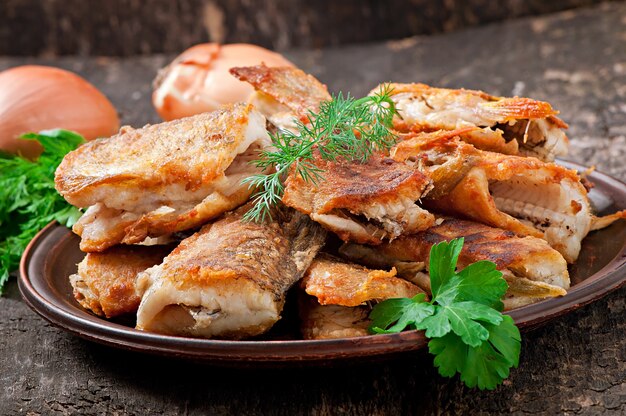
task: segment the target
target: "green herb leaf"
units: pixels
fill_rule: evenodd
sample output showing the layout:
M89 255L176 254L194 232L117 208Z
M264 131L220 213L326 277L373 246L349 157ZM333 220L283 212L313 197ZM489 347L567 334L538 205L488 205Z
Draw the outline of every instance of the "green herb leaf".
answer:
M434 337L428 342L429 351L434 357L434 365L437 367L440 374L445 377L452 377L457 373L462 373L466 365L469 346L462 341L461 338L453 333L449 333L440 337Z
M427 318L417 325L417 328L426 330L426 336L430 338L443 336L449 331L448 327L456 334L461 337L466 344L474 347L479 345L488 338L489 334L483 323L484 322L495 324L502 322L502 315L497 311L491 308L476 302L470 301L466 301L444 306L438 306L435 315Z
M453 240L449 243L445 242L441 242L432 246L429 261L429 271L431 283L431 289L434 299L439 295L441 286L447 283L455 274L456 264L464 242L463 238Z
M502 273L496 269L496 265L492 262L486 261L479 261L469 265L459 272L452 283L456 287L458 300L471 300L485 305L501 311L504 306L501 300L508 288L508 285L502 277Z
M475 387L492 390L500 384L509 376L511 367L517 367L519 362L519 356L521 345L519 331L509 316L504 316L503 322L499 325L486 325L489 331L488 341L480 343L477 347L468 346L458 335L452 333L440 338L434 338L429 341L429 352L435 356L434 363L441 375L447 377L452 377L458 372L461 376L461 380L469 387Z
M61 160L66 154L75 149L86 140L79 134L71 131L59 129L54 129L52 130L46 130L39 133L28 133L21 136L22 139L38 141L43 147L44 151L39 159L47 157L53 157Z
M0 158L0 294L12 271L16 269L24 249L37 232L54 219L70 228L82 214L78 209L67 204L54 188L54 172L65 155L83 142L82 136L66 130L49 130L38 134L30 133L21 137L27 140L35 140L42 144L44 150L36 162L18 156L4 155Z
M485 342L476 347L469 347L465 366L461 374L461 379L469 388L476 387L482 389L493 390L505 379L509 376L511 364L500 354L495 351L489 342Z
M370 315L371 322L370 331L377 333L395 333L400 332L408 327L415 326L416 323L421 322L427 317L432 315L436 308L425 300L425 294L421 293L410 299L409 298L389 299L382 302L375 308Z
M502 315L503 320L501 324L497 325L485 325L489 331L489 341L492 345L510 364L512 366L517 368L519 364L519 357L521 349L521 335L512 318L507 315Z
M295 119L295 131L280 130L275 134L270 135L275 150L260 152L260 158L252 163L260 169L275 168L275 172L265 175L257 175L244 179L244 183L248 183L249 187L258 190L252 198L256 205L243 217L250 221L262 221L271 216L271 208L281 200L284 190L284 181L292 168L304 181L316 184L323 176L323 171L314 164L314 148L322 159L332 161L342 158L348 161L356 161L365 162L374 152L388 150L395 143L396 137L391 129L393 117L397 112L388 87L384 87L376 94L358 99L340 93L328 101L320 103L318 112L311 112L306 123Z
M456 264L462 249L463 238L437 244L432 247L429 260L431 285L433 298L427 303L423 294L410 299L393 299L382 302L375 306L370 315L372 322L371 331L375 333L398 332L402 330L415 328L425 330L426 337L430 338L429 351L435 356L434 363L442 376L451 377L459 373L463 382L470 387L478 387L482 389L493 389L509 376L509 368L518 366L521 343L520 334L511 317L499 313L503 306L501 300L508 287L494 263L483 261L477 262L456 273Z
M510 316L505 316L503 322L499 325L488 325L489 331L489 342L483 342L479 347L468 347L465 359L458 362L457 366L462 365L463 369L459 371L462 381L469 387L477 387L481 389L493 390L509 376L510 368L518 366L521 343L520 333Z

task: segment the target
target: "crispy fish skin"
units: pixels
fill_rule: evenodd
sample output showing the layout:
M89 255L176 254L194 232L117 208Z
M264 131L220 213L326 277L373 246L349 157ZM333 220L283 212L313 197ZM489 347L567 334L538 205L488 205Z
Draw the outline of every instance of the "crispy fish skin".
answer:
M258 150L271 144L265 128L265 118L249 105L237 104L218 111L136 129L126 127L113 137L89 142L67 155L55 173L55 185L60 194L70 203L79 207L90 207L73 230L84 238L80 245L83 251L100 251L119 243L131 244L140 242L147 237L155 237L199 226L213 218L244 203L253 191L241 183L241 179L259 172L247 162L257 157Z
M417 205L416 201L427 193L431 189L430 181L423 173L378 153L370 157L367 162L326 161L317 155L313 163L323 171L322 178L316 184L305 180L293 169L285 183L285 190L282 200L284 204L310 216L314 220L335 233L345 241L353 241L372 244L380 244L384 238L392 239L402 234L414 232L428 228L434 221L434 216Z
M579 254L582 240L590 230L593 219L592 211L586 190L582 184L577 172L552 163L543 162L535 158L511 156L488 152L482 152L476 164L451 192L438 198L425 202L427 206L448 213L457 214L492 226L509 230L519 235L533 236L543 238L563 255L568 262L574 262Z
M622 219L626 220L626 210L622 210L605 216L599 217L593 217L592 221L591 230L599 230L609 226L614 222L618 220Z
M473 128L466 128L458 130L413 133L400 136L402 140L391 151L391 156L394 160L405 163L426 174L433 181L433 190L426 195L423 202L425 207L475 220L492 226L509 230L521 235L543 238L562 254L568 262L573 263L578 256L582 241L589 231L605 227L618 219L626 217L625 211L598 218L593 215L586 187L577 172L555 164L528 157L513 156L479 150L461 140L459 135Z
M136 278L139 273L161 262L166 255L172 250L173 246L118 246L101 253L87 253L84 259L79 263L77 273L69 277L75 299L86 309L90 310L97 315L109 318L125 314L136 312L141 299L135 293Z
M380 301L391 298L411 297L423 292L420 288L407 281L396 277L396 271L372 270L356 264L350 263L322 252L311 264L300 284L306 294L302 293L300 299L301 331L305 339L325 339L363 336L368 335L369 317L370 307L364 304L371 301Z
M299 307L301 323L300 327L303 338L307 340L346 338L365 336L369 335L368 328L371 322L369 319L370 308L366 306L349 307L334 305L321 305L316 301L314 297L303 295L299 301Z
M513 156L479 150L459 139L463 130L439 131L407 134L390 152L394 160L406 163L429 176L433 182L434 188L425 198L424 205L429 208L451 214L458 215L496 227L509 230L518 234L544 238L570 262L575 261L580 250L582 240L590 230L607 221L600 221L593 216L586 189L577 172L558 165L530 157Z
M401 135L401 140L390 150L390 157L399 162L405 163L423 173L432 181L433 189L427 194L428 198L433 199L450 193L476 164L481 153L473 146L462 141L459 136L465 133L476 130L475 126L461 129L453 130L440 130L432 132L424 132Z
M527 98L514 97L508 98L491 96L481 91L436 88L423 84L395 84L389 84L392 89L392 98L396 104L399 115L394 122L395 128L402 132L416 131L451 130L469 126L477 127L481 130L467 132L462 135L463 139L481 149L507 154L520 154L537 157L543 160L553 160L555 156L565 156L568 150L568 140L562 129L568 128L566 123L556 117L557 111L548 103Z
M365 163L324 160L316 154L313 164L323 171L323 179L315 184L305 180L293 171L286 181L283 203L298 210L337 234L343 239L373 244L380 243L383 238L393 238L403 233L416 231L430 226L435 218L414 203L430 189L430 185L423 175L380 155L373 156ZM332 99L325 86L311 76L295 68L269 68L262 66L234 68L230 72L241 80L251 83L259 93L255 98L265 103L260 106L271 123L280 128L292 128L293 124L284 122L295 118L306 124L310 112L318 109L320 102Z
M274 67L270 68L262 64L257 66L231 68L230 73L240 80L250 83L257 92L251 100L271 122L278 127L287 128L293 127L292 119L296 118L304 123L308 122L309 112L318 110L320 102L332 100L327 87L312 76L296 68L290 67Z
M216 338L238 339L258 335L266 331L279 319L285 300L286 291L300 279L325 241L325 231L306 216L291 210L273 211L273 220L261 224L243 221L242 217L253 205L248 204L235 211L227 214L221 219L204 227L197 233L186 239L159 265L145 271L138 278L138 291L142 299L137 315L137 329L168 334Z
M401 237L391 242L375 247L352 244L345 244L339 249L342 255L353 261L373 267L397 267L403 277L415 278L404 274L411 262L417 266L411 273L418 273L415 281L422 289L429 290L429 281L419 274L420 268L428 265L431 246L437 243L463 237L465 242L458 260L458 268L461 269L476 261L485 260L494 262L510 286L504 301L506 310L547 298L565 295L570 285L567 263L561 254L549 246L544 240L533 237L518 237L512 232L469 221L451 218L445 218L442 223L423 232Z
M319 255L310 266L301 282L301 286L308 295L315 296L321 305L337 305L351 307L359 306L369 301L386 299L396 297L411 297L422 292L418 287L407 281L396 277L396 270L387 271L383 270L372 270L360 265L351 263L324 253Z

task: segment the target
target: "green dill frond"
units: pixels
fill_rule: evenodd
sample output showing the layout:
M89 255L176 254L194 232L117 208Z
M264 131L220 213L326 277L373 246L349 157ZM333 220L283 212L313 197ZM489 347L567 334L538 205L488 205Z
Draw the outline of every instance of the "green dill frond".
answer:
M284 189L284 180L292 169L305 181L316 185L323 176L323 170L313 163L315 150L323 160L334 161L340 159L364 163L376 152L389 150L395 143L397 138L392 130L393 118L397 111L391 96L390 84L383 84L380 90L372 95L358 99L339 93L330 100L320 103L317 113L310 111L307 115L307 124L295 119L295 131L282 130L270 135L273 149L261 152L259 159L252 162L256 167L266 170L274 165L276 171L267 175L255 175L243 181L258 190L253 197L254 207L243 217L247 220L262 221L271 216L270 209L281 200Z
M54 172L65 155L83 142L82 136L66 130L49 130L38 134L32 133L26 134L21 138L29 140L37 140L44 148L43 152L35 162L18 156L8 155L0 156L0 294L11 272L17 268L24 249L37 232L50 222L55 220L69 227L77 221L81 214L78 209L68 204L54 188Z

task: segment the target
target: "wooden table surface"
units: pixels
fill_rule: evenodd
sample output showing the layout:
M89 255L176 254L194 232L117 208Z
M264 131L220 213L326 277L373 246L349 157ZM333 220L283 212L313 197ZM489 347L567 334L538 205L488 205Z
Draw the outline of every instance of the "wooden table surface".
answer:
M227 369L119 351L78 339L49 324L23 304L13 278L0 302L0 414L287 414L500 414L567 414L626 413L626 288L524 335L520 366L503 385L492 393L466 389L457 379L439 378L429 355L420 351L382 362L343 365L331 368ZM626 180L626 3L613 3L589 9L486 26L445 35L316 51L293 51L287 55L301 67L317 76L333 90L363 94L381 81L420 81L442 86L482 89L496 95L523 95L550 101L570 125L571 159ZM49 64L75 70L103 90L119 109L123 122L137 126L159 121L150 104L151 81L158 69L169 61L170 55L121 59L75 58L42 59L0 57L0 69L27 63Z

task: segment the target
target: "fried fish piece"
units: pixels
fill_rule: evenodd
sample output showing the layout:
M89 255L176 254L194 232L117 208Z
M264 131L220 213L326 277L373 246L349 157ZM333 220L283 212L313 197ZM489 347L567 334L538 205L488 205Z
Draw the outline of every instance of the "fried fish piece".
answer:
M315 183L303 179L295 170L291 172L285 183L285 190L282 200L284 204L310 216L314 220L335 233L345 241L373 244L380 244L383 239L393 239L403 234L415 232L426 229L434 223L434 216L419 206L416 202L431 190L431 183L424 174L402 163L397 162L381 154L374 154L364 163L340 160L328 162L317 155L312 163L322 171L322 178Z
M350 263L330 255L322 253L312 263L301 282L300 286L307 295L302 295L300 303L301 330L305 339L321 339L351 337L368 335L369 317L370 307L366 305L367 302L380 301L391 298L411 297L423 292L420 288L405 280L396 277L396 270L371 270L359 265Z
M89 252L100 251L119 243L131 244L141 242L147 237L156 237L196 227L244 203L253 191L241 180L260 171L248 162L258 157L258 151L271 144L265 126L265 118L250 105L238 104L218 111L136 129L125 127L114 137L88 142L66 156L56 171L55 180L56 190L71 204L80 207L90 207L74 227L74 231L82 237L81 250Z
M480 156L473 167L449 194L427 201L427 206L448 213L457 214L496 227L512 231L519 235L531 236L543 238L572 264L579 255L582 240L591 229L594 217L586 189L581 182L577 172L552 163L541 162L538 159L504 155L491 152L481 152Z
M347 338L365 336L369 335L368 328L371 323L369 316L371 309L367 306L350 307L335 305L320 305L315 298L310 296L301 294L299 301L299 311L301 323L300 329L304 339L309 340L326 339Z
M552 163L543 162L535 158L512 156L478 150L459 139L465 129L457 130L414 133L402 136L402 140L391 151L391 156L394 160L405 163L426 174L433 182L433 189L422 201L427 208L461 216L521 234L544 238L570 262L574 262L578 256L583 238L592 230L602 228L625 215L620 213L598 218L593 215L586 187L577 172Z
M125 314L136 312L141 299L135 294L136 278L138 274L155 265L159 264L168 253L172 250L174 246L164 246L160 245L148 246L134 245L136 246L117 246L100 253L87 253L85 257L78 265L78 272L69 277L75 299L86 309L90 310L97 315L109 318Z
M315 296L321 305L338 305L350 307L358 306L370 301L377 301L395 297L411 297L423 291L411 283L396 277L396 270L387 271L383 270L372 270L360 265L346 262L346 261L323 252L312 263L301 282L301 286L308 295Z
M313 183L292 172L287 180L283 203L307 214L328 229L338 234L342 239L377 244L384 238L394 238L402 233L416 231L431 226L434 217L414 203L429 191L430 185L424 176L380 155L373 156L365 163L339 161L326 161L317 155L311 163L323 171L323 180ZM253 67L232 68L230 72L241 80L251 83L258 92L253 101L276 127L287 129L294 128L293 119L306 123L310 112L318 110L320 103L332 99L325 86L311 76L296 68L269 68L262 65Z
M142 298L137 315L137 329L168 334L216 338L240 339L261 334L266 331L280 318L287 290L300 279L325 241L326 233L321 227L302 214L288 209L277 209L272 214L272 221L261 223L247 222L241 218L253 205L248 204L235 211L228 213L221 219L205 226L198 232L185 240L160 264L145 271L138 276L138 293Z
M390 150L390 157L399 162L403 162L425 174L432 182L433 189L426 195L431 199L447 194L454 189L476 163L481 153L473 146L460 140L460 135L477 129L474 126L461 129L453 130L440 130L432 132L422 132L401 135L399 142Z
M321 102L332 100L327 87L312 76L299 69L291 67L274 67L270 68L262 64L257 66L231 68L230 73L242 81L250 83L256 91L251 97L250 102L257 107L262 114L276 127L284 129L291 129L295 128L294 119L307 123L310 112L317 111Z
M568 140L563 130L569 127L555 115L559 114L549 103L526 98L515 97L509 98L491 96L481 91L436 88L423 84L404 84L395 83L389 85L399 115L394 120L395 128L402 132L414 131L453 130L469 126L478 127L460 135L464 140L480 149L507 154L533 156L549 162L557 156L565 156L568 151Z
M502 273L509 286L504 302L507 310L547 298L565 295L570 283L566 261L560 253L549 246L544 240L533 237L518 237L512 232L491 227L475 222L445 217L441 223L425 231L411 235L403 236L391 242L375 247L353 244L344 244L340 249L340 253L347 258L370 267L396 267L400 275L411 280L425 290L430 291L429 279L425 272L428 264L431 246L437 243L463 237L465 242L459 257L457 267L461 269L472 263L482 260L492 261Z

